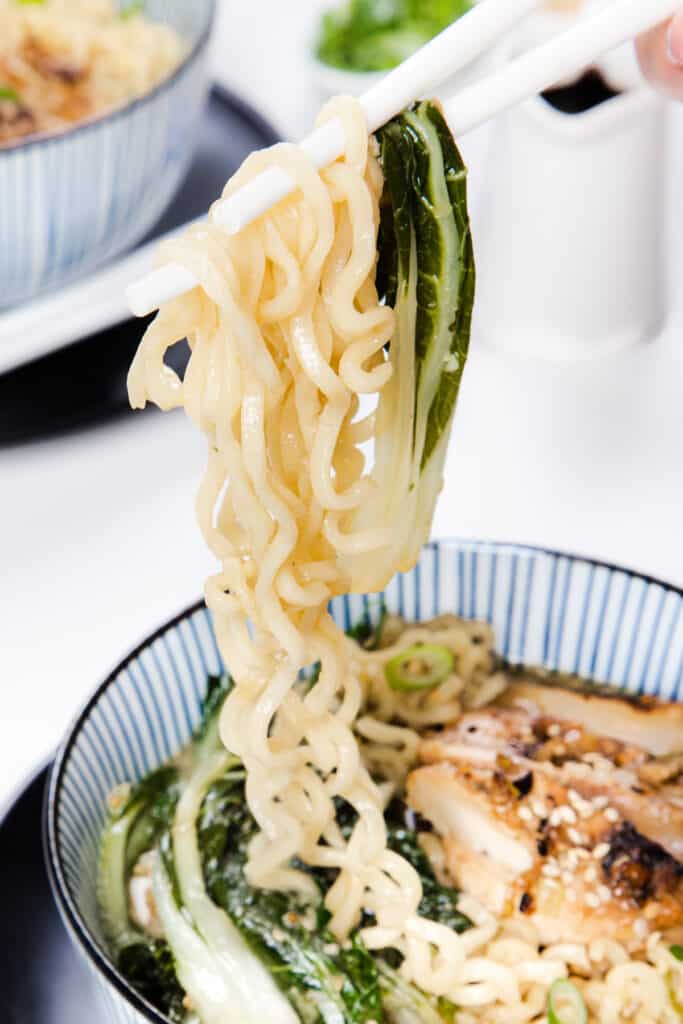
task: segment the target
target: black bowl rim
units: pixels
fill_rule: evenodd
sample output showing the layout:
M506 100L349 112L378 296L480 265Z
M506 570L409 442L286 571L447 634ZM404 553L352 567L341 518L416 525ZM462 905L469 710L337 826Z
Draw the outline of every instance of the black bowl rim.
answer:
M218 0L210 0L211 5L206 23L190 50L172 72L155 85L152 89L127 103L101 115L77 123L71 128L58 132L46 132L7 144L0 148L0 164L5 156L52 144L56 145L124 118L134 111L150 104L166 92L171 90L178 80L206 49L215 23L218 4Z
M66 927L85 955L112 986L146 1020L154 1024L169 1024L168 1020L132 988L101 949L92 935L69 891L61 858L57 832L58 811L63 777L70 753L89 714L107 688L127 666L164 633L206 606L201 598L173 616L144 639L112 670L87 701L75 718L58 751L50 772L49 785L46 789L43 818L43 842L48 875L54 898ZM556 549L521 543L471 538L452 537L433 540L427 543L422 550L436 550L446 545L479 550L493 547L497 552L526 553L567 559L616 572L620 572L649 584L658 586L683 598L683 588L651 575L613 563Z

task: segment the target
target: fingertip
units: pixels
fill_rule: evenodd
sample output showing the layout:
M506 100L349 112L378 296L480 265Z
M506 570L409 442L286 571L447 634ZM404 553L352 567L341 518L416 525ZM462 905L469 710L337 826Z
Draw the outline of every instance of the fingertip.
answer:
M683 67L683 12L679 12L670 22L667 32L667 53L669 60L675 67L679 68Z

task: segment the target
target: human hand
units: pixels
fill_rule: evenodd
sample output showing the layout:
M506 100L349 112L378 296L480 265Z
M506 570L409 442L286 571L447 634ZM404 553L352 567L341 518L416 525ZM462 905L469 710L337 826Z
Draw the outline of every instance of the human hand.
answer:
M670 21L651 30L640 37L636 42L636 48L643 73L654 85L667 95L676 99L683 100L683 10Z

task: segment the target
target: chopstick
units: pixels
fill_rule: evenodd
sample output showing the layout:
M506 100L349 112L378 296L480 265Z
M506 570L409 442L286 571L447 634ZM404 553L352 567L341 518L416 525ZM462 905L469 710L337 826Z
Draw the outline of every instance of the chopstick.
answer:
M543 5L544 0L483 0L383 78L360 98L368 123L368 132L373 132L445 78L474 60L536 8ZM236 233L293 190L294 184L286 172L272 168L260 175L228 199L214 203L210 220L228 233ZM129 307L135 316L145 316L166 302L197 286L196 278L178 263L169 263L145 276L125 291ZM343 154L345 142L342 127L336 119L321 126L299 144L320 170Z
M608 7L585 18L550 41L521 56L497 72L462 91L445 105L445 113L453 133L460 136L511 106L580 71L608 51L665 20L679 9L681 0L613 0ZM406 60L359 99L368 120L368 129L371 133L449 75L468 64L539 5L543 0L485 0ZM229 234L236 233L295 189L294 181L283 171L273 167L212 208L211 221ZM179 264L171 263L156 270L128 288L126 293L131 312L140 317L198 285L193 275ZM319 169L339 158L345 148L342 127L335 118L317 129L299 144Z
M445 105L445 114L454 135L462 135L516 104L577 73L604 54L665 20L681 8L681 0L613 0L610 5L568 29L534 50L520 56L503 68L462 91Z

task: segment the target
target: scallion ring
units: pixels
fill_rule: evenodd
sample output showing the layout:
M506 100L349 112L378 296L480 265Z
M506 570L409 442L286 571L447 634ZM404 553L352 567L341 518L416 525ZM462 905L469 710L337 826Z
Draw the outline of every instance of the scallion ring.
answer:
M18 93L12 87L0 84L0 101L11 102L18 105L21 101Z
M399 692L416 692L434 687L445 680L453 672L455 663L453 652L444 646L417 643L406 649L385 664L385 677L390 688Z
M551 986L548 997L548 1024L587 1024L588 1014L585 1002L581 993L577 986L567 979L558 979Z

